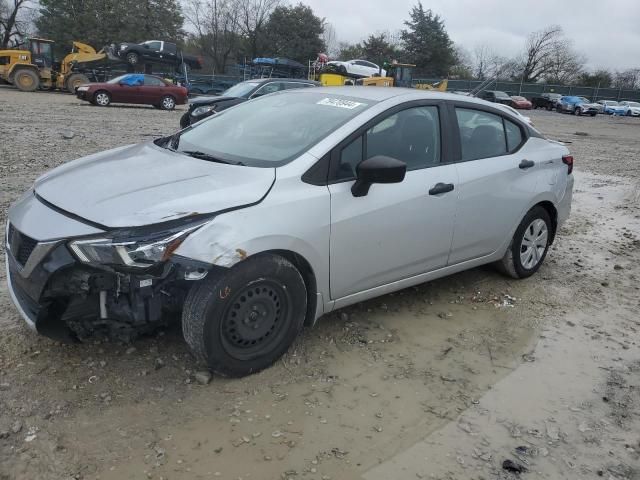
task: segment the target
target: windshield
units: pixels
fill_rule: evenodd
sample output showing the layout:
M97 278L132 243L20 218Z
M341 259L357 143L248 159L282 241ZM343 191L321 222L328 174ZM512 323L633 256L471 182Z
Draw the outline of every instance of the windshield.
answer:
M584 102L585 103L591 103L590 100L584 97L578 97L580 101Z
M236 97L245 97L249 95L254 89L260 85L259 83L255 82L243 82L233 86L226 90L222 94L223 96Z
M494 93L496 98L502 98L506 97L507 98L511 98L505 92L499 91L495 91Z
M196 151L230 163L241 163L249 166L274 167L284 164L300 155L327 135L374 104L373 101L339 95L323 93L303 93L295 91L265 96L236 106L211 117L189 130L185 130L179 137L178 151Z
M631 102L626 102L627 105L633 107L640 107L640 103L638 102L633 102L629 101Z
M527 100L523 97L519 96L515 96L511 97L511 98L517 101L523 101Z
M111 84L117 84L126 77L128 76L126 75L122 75L117 77L116 77L106 82L106 83Z
M605 104L609 106L614 106L618 105L618 102L616 101L605 101Z

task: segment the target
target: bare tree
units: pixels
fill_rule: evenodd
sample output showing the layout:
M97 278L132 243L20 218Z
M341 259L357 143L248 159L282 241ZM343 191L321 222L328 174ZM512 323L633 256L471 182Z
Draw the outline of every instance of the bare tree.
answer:
M622 71L617 71L614 76L613 81L613 87L621 89L634 89L640 87L640 68L633 68Z
M543 76L548 83L567 84L574 82L583 71L586 60L584 56L573 49L570 41L566 40L561 42L557 42L549 54L546 63L546 72Z
M212 59L215 71L224 72L228 59L238 50L240 41L240 25L239 21L241 4L239 0L188 0L184 5L184 14L186 19L194 28L196 33L193 37L194 42L204 55Z
M527 39L520 63L521 63L521 77L524 82L535 82L542 78L549 70L550 58L563 40L563 32L560 26L555 25L530 34Z
M0 48L6 48L12 43L18 43L18 40L25 36L29 28L32 24L32 15L31 0L0 0Z
M322 37L323 42L326 46L326 53L329 57L334 58L337 56L339 50L338 45L335 29L331 23L325 21L324 26Z
M492 76L490 73L490 67L497 55L494 50L486 44L480 44L475 47L473 51L473 73L476 78L482 80Z
M259 47L260 38L263 33L263 29L272 11L281 4L281 0L240 0L240 25L242 29L242 33L246 36L249 44L249 52L253 58L257 56Z

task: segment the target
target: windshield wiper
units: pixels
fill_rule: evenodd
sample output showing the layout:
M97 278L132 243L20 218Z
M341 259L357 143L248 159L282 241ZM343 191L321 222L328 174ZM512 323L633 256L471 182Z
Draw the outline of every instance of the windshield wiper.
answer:
M231 162L214 156L201 151L187 150L181 150L177 153L182 153L189 156L200 159L213 162L226 164L241 165L245 165L241 162Z

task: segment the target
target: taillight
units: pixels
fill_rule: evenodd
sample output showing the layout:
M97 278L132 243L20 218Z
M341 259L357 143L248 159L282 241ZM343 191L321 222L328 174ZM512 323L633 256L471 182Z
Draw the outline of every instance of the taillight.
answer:
M573 170L574 160L573 156L571 155L564 155L562 158L563 163L567 165L568 169L568 174L571 174Z

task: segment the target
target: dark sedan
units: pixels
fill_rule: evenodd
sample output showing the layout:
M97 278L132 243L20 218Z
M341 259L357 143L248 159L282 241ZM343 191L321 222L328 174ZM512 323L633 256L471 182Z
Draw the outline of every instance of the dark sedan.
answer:
M189 111L184 114L180 120L180 127L184 128L194 123L230 107L254 98L279 91L293 89L322 86L319 82L303 79L277 78L269 78L265 79L254 79L239 83L226 90L219 96L202 96L193 98L189 103Z
M87 101L98 106L107 106L113 103L146 104L165 110L173 110L176 105L186 104L188 100L188 92L186 88L174 85L157 76L142 74L127 74L115 78L104 83L92 83L79 86L76 90L76 95L79 99Z

